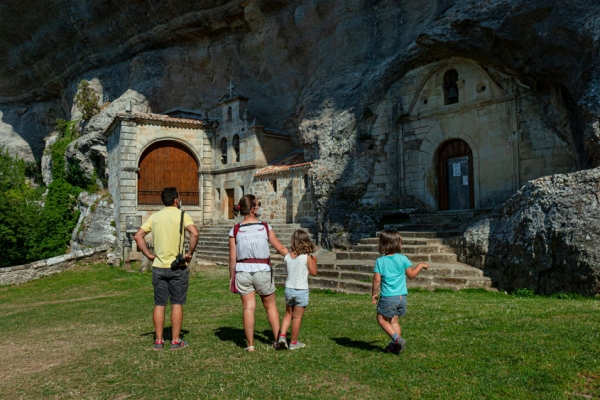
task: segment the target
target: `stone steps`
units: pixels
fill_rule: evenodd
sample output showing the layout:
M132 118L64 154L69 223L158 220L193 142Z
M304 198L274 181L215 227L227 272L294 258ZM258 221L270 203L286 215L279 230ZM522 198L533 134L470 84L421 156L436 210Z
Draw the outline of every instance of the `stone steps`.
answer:
M440 288L457 290L467 288L480 288L491 289L491 280L483 275L481 270L464 264L456 263L431 263L429 270L423 270L415 279L407 279L408 288L421 288L429 290ZM318 275L314 277L309 277L310 288L327 289L370 294L374 263L366 263L358 261L352 261L344 264L318 264ZM274 265L277 282L284 284L286 275L285 264Z
M450 253L453 251L450 247L443 245L402 245L402 253L406 254L425 253ZM353 252L378 252L378 244L360 244L353 247Z
M452 253L413 253L409 255L410 260L414 262L441 263L450 263L457 262L457 255ZM370 260L374 262L381 254L374 252L341 252L336 254L336 260Z
M491 210L451 210L447 211L439 211L435 213L409 213L407 222L398 224L394 223L386 224L384 219L381 221L384 225L384 229L391 229L404 232L411 231L430 231L437 232L440 237L446 237L459 236L473 219L476 219L487 214Z
M446 238L427 238L407 237L403 237L402 244L403 247L408 245L409 246L419 245L423 246L444 245L450 239ZM357 250L357 246L375 246L374 249L377 249L378 242L378 238L363 238L359 244L353 246L353 250Z
M484 288L492 291L492 280L488 277L484 276L483 271L468 265L457 262L457 256L453 249L445 244L457 232L451 231L440 232L436 231L413 230L400 232L403 239L402 252L413 262L427 262L430 266L429 270L424 270L414 279L407 279L407 286L411 288L418 287L430 290L441 288L457 290L467 288ZM333 255L331 262L318 263L319 274L311 279L311 287L349 292L370 293L375 260L381 255L377 252L378 238L363 238L351 251L338 252Z
M227 266L229 258L229 233L235 221L225 223L221 222L215 225L204 227L199 227L199 237L198 244L196 248L196 258L201 262L211 262ZM299 229L305 230L315 240L314 236L310 231L310 227L305 227L300 224L288 224L277 222L268 221L282 244L289 248L289 243L292 233ZM279 254L270 245L271 257L273 263L283 261L283 257Z
M457 290L467 288L481 288L493 290L491 278L485 276L481 270L465 264L458 263L456 254L446 244L456 232L452 231L443 232L413 230L399 233L403 236L403 252L413 262L427 262L430 266L430 270L424 270L414 279L407 279L408 288L423 288L429 290L440 288ZM377 252L378 238L366 238L354 247L354 251L332 252L322 249L317 252L319 273L316 277L309 276L309 284L311 289L333 290L348 293L370 293L375 260L381 255ZM205 228L201 229L197 255L198 260L228 265L228 234L231 225ZM282 257L271 248L276 285L285 286L286 268ZM291 232L302 227L297 224L284 226L271 224L283 244L289 247L288 240L281 240L285 236L280 232Z

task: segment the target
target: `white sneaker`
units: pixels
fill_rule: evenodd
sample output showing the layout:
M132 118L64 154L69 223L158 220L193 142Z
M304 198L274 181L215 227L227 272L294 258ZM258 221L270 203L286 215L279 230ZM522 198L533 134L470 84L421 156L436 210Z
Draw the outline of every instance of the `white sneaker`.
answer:
M288 345L285 337L279 337L279 339L277 343L278 344L277 349L278 350L286 350L288 349Z
M296 344L290 343L289 346L289 350L292 350L302 348L306 346L305 344L299 341L298 340Z

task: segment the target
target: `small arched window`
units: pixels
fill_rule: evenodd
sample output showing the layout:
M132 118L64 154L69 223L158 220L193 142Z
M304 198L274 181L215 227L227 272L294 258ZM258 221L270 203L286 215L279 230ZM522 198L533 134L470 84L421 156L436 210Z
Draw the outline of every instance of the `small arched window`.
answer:
M235 154L235 162L239 162L240 160L240 150L239 139L239 135L236 135L233 137L232 144Z
M221 148L221 163L223 164L227 164L227 140L226 138L222 138L220 146Z
M228 107L227 114L227 120L228 122L232 122L233 118L232 117L233 113L232 115L232 108L230 107Z
M444 104L447 105L451 104L458 103L459 99L458 85L457 84L458 78L458 74L456 70L452 69L445 72L444 79L443 87L444 93Z

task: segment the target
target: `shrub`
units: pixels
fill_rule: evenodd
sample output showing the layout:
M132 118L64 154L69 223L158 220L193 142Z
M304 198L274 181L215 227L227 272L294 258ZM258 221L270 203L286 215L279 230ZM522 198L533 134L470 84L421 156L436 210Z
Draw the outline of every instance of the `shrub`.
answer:
M91 193L96 192L98 188L96 181L97 174L94 172L92 179L88 179L85 175L79 164L78 160L74 159L68 160L65 167L65 154L68 146L72 142L79 136L76 127L77 121L66 121L58 118L55 125L59 133L59 137L52 147L51 151L52 165L52 175L53 179L63 179L72 185L86 190Z
M28 253L33 244L37 218L40 209L39 202L39 195L26 182L26 172L27 164L17 157L13 158L5 148L0 145L0 249L2 249L2 256L0 260L0 266L19 265L31 261Z
M87 121L100 111L99 100L100 100L98 96L91 87L87 80L81 80L78 86L78 90L75 96L75 104L82 114L82 118Z
M40 215L36 230L37 234L36 242L30 253L30 258L38 260L65 254L70 239L79 217L80 211L76 208L77 198L81 190L62 179L55 179L48 188L48 193L46 197L45 205Z
M38 184L43 184L43 180L41 164L41 159L37 158L34 162L25 162L25 175L35 183Z
M68 146L78 135L76 128L76 121L66 121L58 119L55 126L59 131L60 136L51 148L53 182L49 185L44 207L41 212L37 224L35 245L31 248L28 258L38 260L65 254L73 231L77 223L80 212L77 206L77 198L82 189L88 186L88 183L79 167L75 162L71 162L68 171L65 167L65 153Z

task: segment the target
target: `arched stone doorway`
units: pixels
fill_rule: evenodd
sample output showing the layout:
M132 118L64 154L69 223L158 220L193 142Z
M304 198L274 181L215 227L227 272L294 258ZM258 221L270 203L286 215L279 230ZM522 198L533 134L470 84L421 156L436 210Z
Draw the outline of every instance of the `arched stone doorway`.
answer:
M460 139L452 139L443 143L438 150L438 178L439 210L451 210L474 209L473 161L473 155L470 146L464 141Z
M193 153L184 145L175 141L160 141L152 144L145 149L139 161L138 186L138 205L162 205L160 194L164 187L177 187L183 205L199 205L198 163Z

